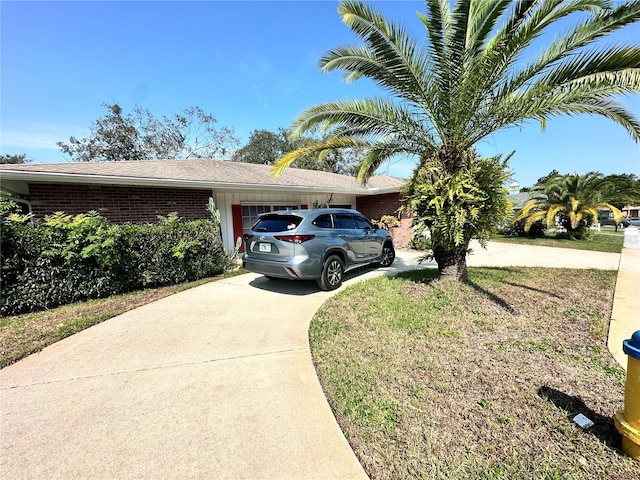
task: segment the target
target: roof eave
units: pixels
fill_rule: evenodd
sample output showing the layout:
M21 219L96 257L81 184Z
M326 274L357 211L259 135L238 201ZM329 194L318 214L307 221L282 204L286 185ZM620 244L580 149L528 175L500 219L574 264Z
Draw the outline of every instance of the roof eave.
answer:
M89 184L135 186L184 188L195 189L238 190L257 189L268 191L313 192L358 195L371 195L397 192L399 188L391 187L380 189L354 189L292 185L273 185L225 182L199 181L137 177L108 176L102 175L70 174L46 172L27 172L15 170L4 170L0 171L0 179L37 183L49 182L54 183Z
M401 189L402 188L398 186L396 187L374 188L370 188L362 192L362 194L367 195L378 195L394 193L398 193Z

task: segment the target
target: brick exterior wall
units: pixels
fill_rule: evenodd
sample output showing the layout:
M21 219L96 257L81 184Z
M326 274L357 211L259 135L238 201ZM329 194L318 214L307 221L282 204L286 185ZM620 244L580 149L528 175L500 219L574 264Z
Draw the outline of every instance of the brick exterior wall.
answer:
M101 185L62 184L28 184L33 214L38 218L60 211L74 215L92 210L96 211L113 223L140 223L157 222L157 215L165 215L174 212L186 220L210 218L206 206L212 194L211 190L201 190L170 188Z
M382 216L387 215L399 217L397 211L402 204L399 193L389 193L380 195L361 197L356 198L356 209L371 219L379 220Z
M412 223L412 218L401 218L400 221L400 226L391 229L391 234L394 240L394 245L398 248L409 248L411 241L412 235L412 231L411 227Z
M399 193L389 193L375 196L359 197L356 200L356 209L371 219L379 220L382 216L387 215L394 216L400 219L401 227L392 228L391 233L394 239L394 245L398 248L405 248L409 246L411 238L411 219L404 214L399 218L397 210L403 205Z

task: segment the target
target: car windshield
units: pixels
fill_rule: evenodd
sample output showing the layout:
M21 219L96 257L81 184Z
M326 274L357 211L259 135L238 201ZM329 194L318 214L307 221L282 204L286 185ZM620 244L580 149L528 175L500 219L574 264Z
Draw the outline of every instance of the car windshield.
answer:
M267 215L260 218L257 223L253 226L251 230L257 232L283 232L290 231L296 228L302 220L301 217L293 215Z

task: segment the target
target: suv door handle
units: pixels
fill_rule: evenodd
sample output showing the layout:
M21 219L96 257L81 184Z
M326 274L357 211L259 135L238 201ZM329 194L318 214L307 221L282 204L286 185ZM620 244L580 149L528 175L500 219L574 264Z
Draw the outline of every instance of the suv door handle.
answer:
M345 234L339 234L338 236L339 238L343 238L343 239L347 237Z

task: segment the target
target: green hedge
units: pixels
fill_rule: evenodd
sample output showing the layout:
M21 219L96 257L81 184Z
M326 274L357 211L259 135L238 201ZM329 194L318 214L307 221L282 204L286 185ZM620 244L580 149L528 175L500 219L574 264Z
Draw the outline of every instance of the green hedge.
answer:
M182 222L175 214L161 219L157 225L111 225L94 211L87 214L71 216L60 213L47 217L43 222L32 222L24 216L10 215L3 219L0 229L1 246L0 315L5 316L40 310L87 299L104 297L148 287L174 284L220 274L230 265L230 259L218 238L218 228L214 222L205 220Z

